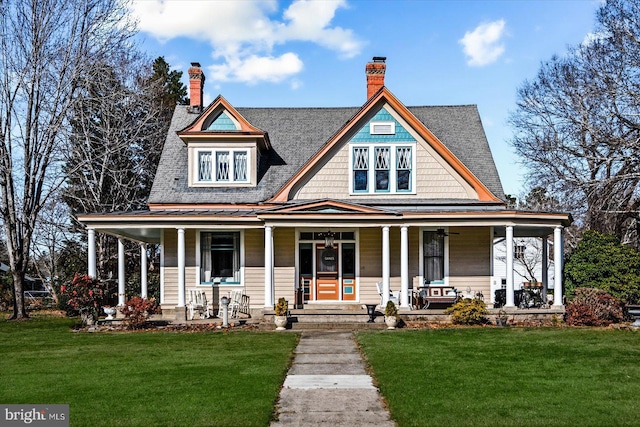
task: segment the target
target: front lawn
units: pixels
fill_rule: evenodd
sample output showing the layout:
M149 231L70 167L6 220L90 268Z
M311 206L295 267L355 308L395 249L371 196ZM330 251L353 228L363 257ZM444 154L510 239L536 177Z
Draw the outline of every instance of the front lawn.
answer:
M358 339L398 426L595 426L638 425L640 420L637 408L640 394L640 333L636 331L568 328L557 329L487 328L462 328L456 329L363 332L358 334Z
M70 332L75 319L41 318L19 323L0 321L0 404L70 404L70 425L80 426L268 426L297 339L297 335L240 331L227 333L217 332L182 333L159 332L111 333Z

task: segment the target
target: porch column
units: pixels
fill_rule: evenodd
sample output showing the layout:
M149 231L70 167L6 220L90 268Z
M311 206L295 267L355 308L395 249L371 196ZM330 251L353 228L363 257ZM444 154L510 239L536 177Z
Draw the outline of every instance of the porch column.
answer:
M118 238L118 306L125 306L125 254L124 243L122 238Z
M383 310L386 305L389 299L390 287L389 278L390 280L390 255L389 232L389 226L383 226L382 229L382 286L383 296L382 294Z
M140 243L141 255L141 298L147 298L148 289L147 288L147 245L144 243Z
M178 260L178 303L176 309L176 317L186 315L182 310L185 306L185 232L184 228L177 228L178 236L178 252L177 256Z
M96 276L96 252L95 235L95 231L92 227L87 229L88 257L88 275L93 278L97 277Z
M274 303L273 264L273 230L272 226L267 226L266 224L265 229L264 256L265 275L264 280L264 297L265 301L264 306L269 309L273 309Z
M505 240L506 244L506 302L505 307L509 307L511 308L515 307L514 300L514 253L513 230L513 226L506 226L506 236Z
M542 294L543 302L546 303L546 299L548 290L548 282L549 278L548 271L549 266L548 259L548 237L543 235L542 240L542 283L543 285L542 290Z
M563 302L562 288L563 284L562 276L563 266L563 228L559 226L554 229L554 302L553 306L563 307Z
M401 232L401 255L400 253L401 261L401 295L400 293L401 301L401 308L410 308L409 303L409 253L408 230L408 226L402 226L400 230Z

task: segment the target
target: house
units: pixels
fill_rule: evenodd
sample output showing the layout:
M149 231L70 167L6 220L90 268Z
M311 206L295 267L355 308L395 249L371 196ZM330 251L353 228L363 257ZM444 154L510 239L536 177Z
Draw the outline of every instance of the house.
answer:
M88 231L89 275L96 276L95 233L107 233L120 237L119 303L124 305L124 238L140 242L143 252L147 243L161 244L161 306L163 315L184 320L187 289L207 289L217 307L219 298L238 288L249 297L251 312L256 315L273 309L274 302L282 296L302 307L345 306L386 303L390 290L399 291L401 311L416 309L420 290L439 296L452 287L490 294L492 280L493 238L506 237L508 254L513 254L513 238L520 236L551 236L559 243L571 217L565 213L517 211L507 208L501 182L475 105L406 107L384 84L386 58L376 57L365 66L367 98L361 107L309 108L239 108L220 95L208 106L201 105L205 76L198 62L189 69L191 105L176 107L146 211L86 214L79 218ZM513 306L514 285L513 256L507 256L507 306ZM555 246L554 259L557 273L562 265L561 244ZM142 256L142 296L146 295L146 256ZM562 292L555 292L554 305L562 306Z
M554 283L555 266L553 260L553 243L544 235L543 237L527 237L514 239L513 248L513 258L514 290L525 289L534 283L540 288L543 298L552 296L548 292L555 288ZM496 290L506 289L507 277L507 268L506 264L507 256L506 240L504 237L494 238L493 261L493 269L494 273L491 290L491 303L495 302Z

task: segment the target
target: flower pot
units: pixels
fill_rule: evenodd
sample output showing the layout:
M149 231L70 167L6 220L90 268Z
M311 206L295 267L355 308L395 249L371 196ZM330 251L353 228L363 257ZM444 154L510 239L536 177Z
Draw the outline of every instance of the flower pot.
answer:
M113 320L114 318L113 316L115 315L117 311L115 307L103 307L103 309L104 313L108 316L104 319L107 320Z
M276 330L285 330L288 322L288 320L287 316L274 316L274 322L276 326Z
M385 322L387 326L387 329L395 329L398 323L398 319L397 316L385 316Z

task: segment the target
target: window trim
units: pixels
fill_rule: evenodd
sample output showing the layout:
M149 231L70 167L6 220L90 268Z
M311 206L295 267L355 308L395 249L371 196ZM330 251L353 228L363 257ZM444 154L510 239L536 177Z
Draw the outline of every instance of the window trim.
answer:
M419 233L419 250L420 262L419 266L420 282L422 287L435 286L450 286L450 268L449 270L450 259L449 255L450 243L448 233L448 227L421 227ZM424 232L436 232L438 229L444 229L445 233L444 240L444 254L443 283L437 283L429 284L425 283L425 278L426 274L424 266Z
M368 143L354 142L349 144L349 191L350 195L399 195L416 194L417 178L416 168L417 158L417 142L379 143ZM389 167L387 170L389 174L389 188L384 190L376 190L376 173L378 170L376 167L376 149L389 148ZM355 190L355 172L363 169L355 169L354 165L356 148L365 148L367 152L368 163L367 164L367 181L366 190ZM398 148L408 148L411 150L410 169L398 169ZM402 190L398 189L397 177L400 170L409 170L410 176L408 190Z
M219 287L223 287L227 286L232 287L245 286L245 234L243 229L224 229L196 229L196 263L195 286L208 287L214 286ZM203 232L214 233L239 233L239 282L217 282L213 281L209 282L203 282L204 278L201 277L201 256L202 252L201 241L201 236Z
M188 169L188 182L190 187L252 187L256 185L257 175L256 170L257 160L258 162L256 145L243 143L235 145L203 142L196 144L189 144L188 153L189 168ZM211 157L211 180L200 180L200 158L203 153L210 153ZM228 153L229 168L227 180L217 180L218 154ZM240 154L244 155L246 162L245 180L234 180L236 170L235 165L236 157Z

